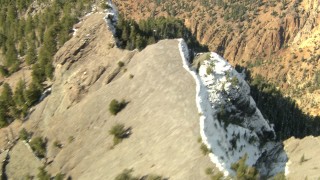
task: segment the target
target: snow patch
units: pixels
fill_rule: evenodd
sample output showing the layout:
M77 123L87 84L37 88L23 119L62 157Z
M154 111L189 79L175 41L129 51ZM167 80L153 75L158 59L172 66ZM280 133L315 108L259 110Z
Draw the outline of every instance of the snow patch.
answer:
M78 30L77 28L73 28L73 37L77 35L76 34Z
M289 166L291 163L291 161L289 161L286 163L285 170L285 176L288 176L290 172L289 170Z

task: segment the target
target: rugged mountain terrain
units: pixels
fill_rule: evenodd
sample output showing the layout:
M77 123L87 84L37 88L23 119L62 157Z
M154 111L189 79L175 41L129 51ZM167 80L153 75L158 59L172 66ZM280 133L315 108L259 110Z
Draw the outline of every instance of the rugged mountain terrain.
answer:
M250 68L254 74L260 74L279 87L283 93L295 99L304 112L314 115L319 115L319 92L319 64L318 62L319 46L316 40L319 34L319 2L316 0L301 0L267 1L263 0L259 1L228 1L224 0L218 1L208 1L198 0L190 2L186 0L173 1L159 0L161 1L147 0L141 0L137 1L127 0L115 0L115 2L123 14L128 17L136 20L156 16L172 16L180 18L184 20L186 25L190 28L200 42L208 45L211 51L217 52L224 57L234 65L240 65Z
M285 172L288 179L303 178L318 178L318 160L316 156L319 138L307 137L302 140L292 138L284 142L284 150L282 143L276 141L274 125L264 118L250 94L250 90L243 73L236 72L229 63L216 53L208 53L198 54L192 64L188 47L182 39L163 40L140 51L136 50L130 51L118 48L111 21L116 21L117 17L109 3L107 13L99 8L92 8L92 12L81 18L79 23L74 26L72 38L60 48L53 58L54 77L38 103L30 110L24 121L15 121L5 128L0 129L2 170L1 178L18 179L38 176L45 173L43 169L37 170L43 166L53 176L62 173L73 179L113 179L125 169L133 169L133 175L144 176L148 174L157 174L170 179L207 179L221 176L219 170L225 173L238 176L235 172L244 167L236 163L242 157L246 157L246 163L258 169L262 178ZM123 124L127 130L120 144L109 132L119 123ZM122 111L112 114L109 104L114 100L123 100ZM247 52L241 51L230 60L235 64L244 57ZM228 57L229 39L218 51ZM46 149L42 159L38 158L37 146L42 146ZM255 168L248 168L247 174L257 177ZM43 143L33 144L35 137L42 137ZM192 30L199 36L199 25ZM19 134L24 127L30 134ZM183 7L189 7L182 1L176 1ZM172 7L168 13L179 14ZM16 78L9 77L3 80L10 82ZM253 67L254 72L258 71L262 66ZM142 11L147 7L138 2ZM22 76L24 72L18 71L16 76ZM155 9L154 13L161 15L161 12ZM261 8L266 6L270 3L262 3ZM298 7L307 5L302 1ZM227 21L235 17L224 17ZM285 2L286 7L293 3ZM280 47L280 52L287 50ZM166 1L155 1L160 4ZM149 11L145 11L145 17ZM261 49L267 49L266 45Z

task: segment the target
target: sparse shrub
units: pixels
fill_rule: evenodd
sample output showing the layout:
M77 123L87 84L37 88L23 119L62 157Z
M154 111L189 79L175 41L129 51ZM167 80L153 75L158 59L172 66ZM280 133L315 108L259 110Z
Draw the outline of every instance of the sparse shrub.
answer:
M164 178L162 176L158 175L150 174L152 175L143 176L146 177L145 180L164 180ZM141 179L144 177L139 178Z
M231 169L235 171L236 173L236 179L240 179L253 180L259 179L259 172L253 167L249 167L247 164L246 166L247 154L245 154L238 162L234 163L231 165Z
M120 173L120 174L116 176L115 180L138 180L138 178L133 176L132 174L133 170L131 169L126 169L121 172L123 173Z
M207 155L211 152L211 148L210 150L203 142L200 147L201 151L202 151L203 155Z
M202 142L202 138L200 137L198 137L197 142L200 143Z
M234 76L231 80L231 85L234 87L238 85L239 83L239 82L238 78Z
M53 146L54 144L54 147L58 148L62 148L62 145L60 141L59 140L55 140L57 141L54 141Z
M303 154L300 159L299 163L300 165L307 160L305 160L304 154Z
M206 69L206 74L209 75L211 74L213 70L212 69L209 65Z
M143 180L141 179L146 180L163 180L166 178L163 178L163 177L159 175L151 174L140 177L134 176L132 175L133 169L127 169L123 170L120 174L116 176L115 180Z
M208 167L207 169L206 167L205 173L208 175L212 175L213 173L213 169Z
M20 129L19 136L19 137L22 141L23 140L27 141L30 137L30 135L24 127L21 131Z
M65 176L65 174L59 173L55 175L57 176L54 177L54 180L63 180Z
M206 58L208 61L211 57L211 54L209 53L207 53Z
M46 154L46 143L43 139L42 137L36 137L32 139L30 143L30 146L37 157L42 158L44 158Z
M222 172L218 172L218 173L212 176L211 179L212 180L219 180L223 179L224 176Z
M277 174L272 178L275 180L286 180L284 172L281 172Z
M133 79L134 77L133 73L132 75L131 73L129 76L129 79Z
M37 178L40 180L50 180L51 179L51 175L46 171L44 166L42 167L41 168L40 166L39 171L37 175Z
M125 65L124 62L120 61L119 60L118 65L120 68L124 66Z
M130 134L130 128L128 129L127 130L123 124L117 124L113 126L109 132L110 134L114 136L113 141L114 141L114 145L116 145L120 143L123 139L128 137Z
M74 141L75 138L73 136L69 136L68 139L69 144L70 143Z
M9 74L8 70L3 66L0 65L0 76L5 77L7 77Z
M115 99L114 99L110 102L109 106L109 110L112 115L116 115L123 109L124 109L127 104L128 103L124 101L126 100L123 100L120 102Z

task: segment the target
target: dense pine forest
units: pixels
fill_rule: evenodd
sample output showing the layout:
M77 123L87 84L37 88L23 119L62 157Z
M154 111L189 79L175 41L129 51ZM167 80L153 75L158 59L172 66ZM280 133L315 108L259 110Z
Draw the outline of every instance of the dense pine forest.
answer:
M2 92L0 96L0 127L4 127L17 118L22 118L26 115L29 108L37 102L45 86L44 82L53 78L54 67L52 65L53 56L60 47L71 37L72 27L78 20L85 13L91 10L91 0L73 0L69 1L53 0L55 1L43 0L36 1L30 0L0 0L0 76L4 77L8 77L23 67L30 67L32 70L32 82L27 84L22 78L18 83L13 91L7 83L3 84Z

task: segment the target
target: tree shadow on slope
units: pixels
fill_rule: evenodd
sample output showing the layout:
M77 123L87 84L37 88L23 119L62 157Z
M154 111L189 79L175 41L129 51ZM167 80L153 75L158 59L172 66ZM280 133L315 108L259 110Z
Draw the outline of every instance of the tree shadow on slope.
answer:
M282 141L287 139L293 136L297 138L303 138L310 135L316 136L320 136L320 117L318 116L315 117L305 113L300 109L294 100L289 97L283 96L281 92L277 90L275 86L267 82L260 74L255 77L251 76L250 71L246 69L246 80L249 84L251 89L251 95L255 101L257 105L264 117L264 118L268 119L270 123L274 124L274 128L277 135L277 139ZM245 68L238 66L235 68L240 72Z

